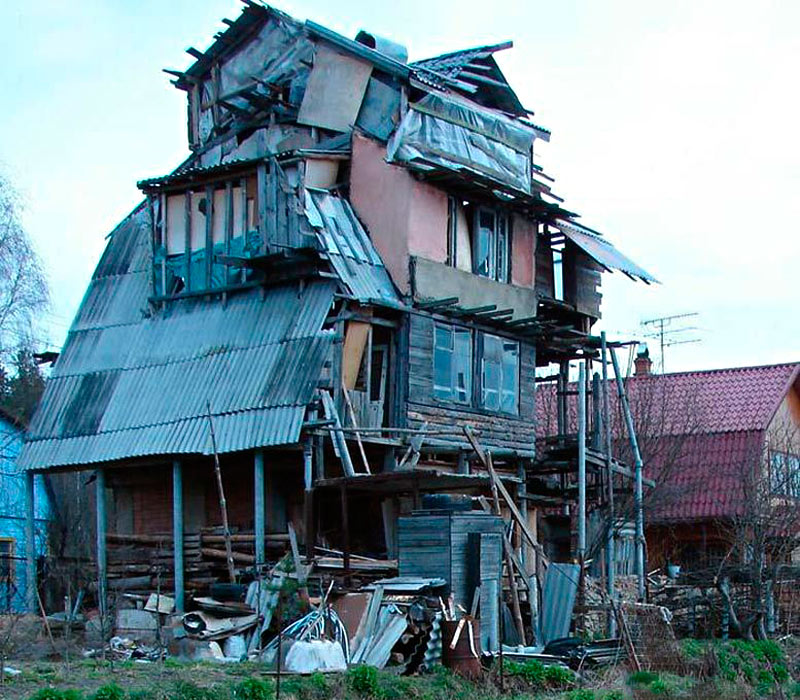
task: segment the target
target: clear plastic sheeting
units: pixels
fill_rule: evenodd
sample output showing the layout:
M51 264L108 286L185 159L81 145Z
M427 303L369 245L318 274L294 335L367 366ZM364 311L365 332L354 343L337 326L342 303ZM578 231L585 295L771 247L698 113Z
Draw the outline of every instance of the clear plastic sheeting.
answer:
M397 130L390 140L387 149L387 161L404 163L424 169L446 168L450 170L475 172L525 193L531 193L531 162L532 144L537 134L534 130L500 115L475 109L465 103L430 93L417 103L412 104Z

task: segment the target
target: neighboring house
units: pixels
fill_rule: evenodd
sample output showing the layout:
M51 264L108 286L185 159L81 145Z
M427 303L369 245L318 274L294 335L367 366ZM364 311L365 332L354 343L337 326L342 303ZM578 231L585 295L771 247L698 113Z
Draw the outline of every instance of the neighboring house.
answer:
M764 521L772 526L766 551L787 562L800 529L800 363L651 375L647 358L637 358L637 374L628 381L628 392L640 425L647 472L658 481L648 500L647 537L651 568L669 563L680 565L685 570L715 569L725 560L732 564L747 558L745 532L755 527L751 522Z
M26 571L26 548L25 475L18 468L17 460L23 443L24 429L22 423L0 408L0 613L21 611L25 609L27 580ZM35 490L35 558L37 562L47 554L48 526L50 515L49 499L42 475L37 475L33 482Z
M21 461L27 470L95 470L98 493L98 561L101 575L120 576L119 558L105 569L107 541L158 542L160 534L175 533L175 559L160 581L182 572L196 589L213 580L206 561L184 566L181 533L219 539L220 501L211 455L218 452L229 521L259 566L286 541L290 523L302 543L395 557L397 517L419 506L421 494L436 491L489 494L489 480L463 428L471 428L516 497L535 534L537 496L523 494L535 460L535 369L591 355L598 345L589 332L600 316L600 272L615 269L648 282L654 279L563 208L532 153L536 139L549 140L549 131L532 123L493 57L508 45L481 47L409 64L401 47L363 32L354 40L256 4L249 4L206 52L189 51L198 60L185 71L171 71L188 99L190 158L171 174L138 183L147 198L112 232L32 423ZM125 585L155 586L156 570L140 560L126 568ZM560 499L574 502L574 489L564 480ZM175 576L178 607L182 605L183 579Z

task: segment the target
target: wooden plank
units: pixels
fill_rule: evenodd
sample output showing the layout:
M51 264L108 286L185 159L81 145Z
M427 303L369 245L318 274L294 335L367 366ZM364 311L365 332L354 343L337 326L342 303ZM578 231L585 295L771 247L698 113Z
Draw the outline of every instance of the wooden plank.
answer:
M493 486L503 498L510 512L523 534L542 559L545 566L547 565L546 556L542 547L531 532L526 522L503 483L497 476L490 459L480 445L469 427L465 427L464 432L473 448L481 461L487 469Z

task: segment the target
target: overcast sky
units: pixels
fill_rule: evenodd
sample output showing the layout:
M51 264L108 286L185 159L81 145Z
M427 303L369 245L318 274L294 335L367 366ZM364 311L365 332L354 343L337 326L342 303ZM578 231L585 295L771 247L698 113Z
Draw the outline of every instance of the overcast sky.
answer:
M800 360L800 326L798 319L800 256L800 100L797 87L800 64L800 2L588 0L470 2L408 0L404 2L288 0L277 7L301 19L312 19L353 38L361 27L408 45L412 60L461 48L513 39L515 47L496 57L536 122L553 130L552 142L537 147L539 161L556 180L555 191L566 199L566 205L664 283L650 288L616 274L604 276L603 326L614 336L642 337L642 319L696 311L700 317L675 323L699 327L682 335L703 342L667 348L666 369L672 371ZM191 62L185 47L207 48L223 17L236 18L242 6L233 0L82 0L0 3L4 39L0 47L0 167L16 184L26 201L25 223L45 262L54 298L41 338L54 347L61 343L104 246L105 235L139 202L136 180L169 172L186 157L185 95L173 87L161 68L186 68Z

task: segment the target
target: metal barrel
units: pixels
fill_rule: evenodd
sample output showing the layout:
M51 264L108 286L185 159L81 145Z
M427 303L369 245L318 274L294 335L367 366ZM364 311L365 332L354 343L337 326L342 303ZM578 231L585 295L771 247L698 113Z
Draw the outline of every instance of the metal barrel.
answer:
M442 662L444 666L457 674L470 679L477 679L481 674L481 665L479 656L480 644L479 623L477 619L468 616L463 619L464 623L454 648L450 648L461 621L454 621L442 620L441 624L442 640ZM470 629L472 633L473 646L470 643Z

